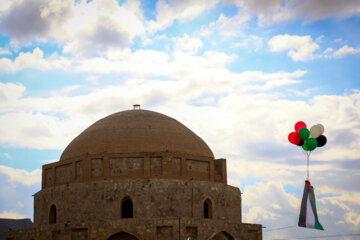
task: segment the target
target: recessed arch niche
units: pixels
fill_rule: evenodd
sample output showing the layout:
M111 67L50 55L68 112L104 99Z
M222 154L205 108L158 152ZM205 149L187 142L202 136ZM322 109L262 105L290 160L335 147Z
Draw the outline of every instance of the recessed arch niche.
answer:
M220 231L222 232L217 233L208 239L211 240L235 240L230 234L224 231Z
M134 236L128 233L124 232L120 232L118 233L117 233L108 238L107 240L137 240L139 239Z

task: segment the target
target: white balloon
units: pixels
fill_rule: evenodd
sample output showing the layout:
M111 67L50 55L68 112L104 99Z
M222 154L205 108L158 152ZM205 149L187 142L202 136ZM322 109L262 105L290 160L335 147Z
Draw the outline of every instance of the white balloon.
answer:
M318 124L313 126L310 128L310 133L313 138L316 138L320 136L321 134L321 132L323 128Z
M321 134L320 134L321 136L324 132L324 126L321 124L317 124L321 129Z

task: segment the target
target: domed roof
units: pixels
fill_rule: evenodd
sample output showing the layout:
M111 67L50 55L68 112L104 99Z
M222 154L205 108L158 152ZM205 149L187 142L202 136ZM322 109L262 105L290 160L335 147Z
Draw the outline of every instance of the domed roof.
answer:
M145 110L127 110L110 115L96 122L85 130L68 145L62 154L60 161L86 154L121 153L170 152L174 152L214 158L212 151L204 141L188 128L176 120L165 115L156 112Z

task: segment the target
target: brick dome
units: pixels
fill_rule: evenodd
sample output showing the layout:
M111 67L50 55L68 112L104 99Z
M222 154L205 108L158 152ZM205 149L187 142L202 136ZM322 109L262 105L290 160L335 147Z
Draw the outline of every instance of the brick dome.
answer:
M85 154L124 153L155 153L159 152L179 153L183 153L197 156L214 158L212 151L203 140L188 128L176 120L165 115L156 112L145 110L127 110L110 115L96 122L85 130L68 145L62 154L60 161L70 159Z

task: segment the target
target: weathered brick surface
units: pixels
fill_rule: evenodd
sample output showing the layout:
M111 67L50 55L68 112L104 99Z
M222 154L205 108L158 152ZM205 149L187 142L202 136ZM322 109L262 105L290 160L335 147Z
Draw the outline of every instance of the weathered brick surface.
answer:
M176 153L162 152L152 153L136 153L128 154L120 153L103 153L93 155L89 154L64 161L55 162L43 166L43 188L52 187L75 182L91 182L95 180L124 179L146 179L150 178L169 179L185 179L189 180L193 179L207 181L212 181L226 183L226 159L220 159L216 160L208 157L196 156L184 153ZM55 169L55 178L52 176Z
M52 188L46 188L35 194L34 201L36 210L34 214L35 226L47 225L50 206L54 204L57 210L57 223L95 221L98 219L116 220L120 218L120 206L121 202L125 197L129 197L133 201L134 211L134 218L144 218L177 217L177 216L202 218L203 214L203 203L207 198L212 202L213 210L212 215L214 219L227 219L231 221L241 221L241 197L239 189L231 186L220 183L192 180L193 181L170 179L145 179L131 180L111 180L96 182L75 183L67 185L62 185Z
M8 233L7 237L15 236L19 239L29 240L34 239L40 240L44 239L88 239L105 240L118 232L126 232L135 236L139 239L170 239L179 240L179 222L181 239L186 239L185 236L200 240L215 239L261 239L261 225L253 224L246 224L241 222L241 195L239 189L222 183L200 181L152 179L140 179L138 180L114 180L88 183L73 183L68 186L62 185L52 188L47 188L35 194L35 229ZM124 197L128 197L133 201L134 213L133 219L121 219L121 202ZM203 201L209 198L212 203L212 219L203 219ZM57 224L53 225L48 224L49 207L53 204L57 207Z

